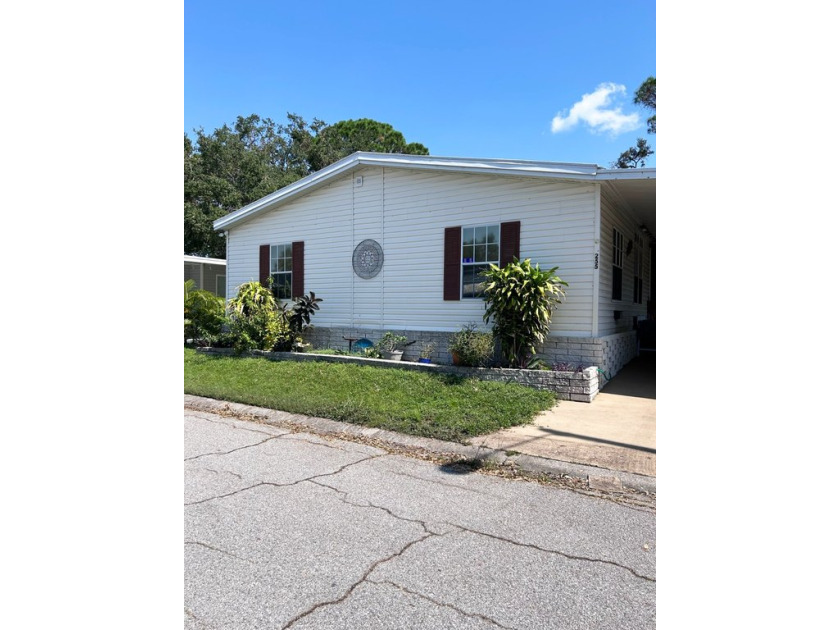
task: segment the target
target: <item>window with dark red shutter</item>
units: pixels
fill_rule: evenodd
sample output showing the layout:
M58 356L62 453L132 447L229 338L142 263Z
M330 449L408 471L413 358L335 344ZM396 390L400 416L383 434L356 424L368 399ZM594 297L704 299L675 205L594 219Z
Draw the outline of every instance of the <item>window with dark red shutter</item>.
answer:
M270 269L270 250L271 246L267 244L259 246L259 281L262 285L267 287L269 283Z
M260 283L264 286L268 286L270 280L272 292L277 299L290 299L302 296L304 289L304 241L290 243L266 245L261 245L259 252Z
M520 257L520 221L513 221L499 224L463 227L461 226L445 228L444 241L444 300L457 300L481 296L481 272L492 264L503 266Z

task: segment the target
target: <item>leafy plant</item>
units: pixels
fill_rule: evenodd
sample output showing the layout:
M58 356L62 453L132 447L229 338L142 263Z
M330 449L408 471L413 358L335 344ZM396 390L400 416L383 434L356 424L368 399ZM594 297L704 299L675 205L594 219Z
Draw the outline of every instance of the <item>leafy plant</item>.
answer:
M184 335L185 345L190 338L197 345L208 345L213 341L214 337L220 333L224 322L224 299L216 296L208 291L197 289L193 280L187 280L184 284Z
M388 330L379 341L375 344L376 354L380 357L382 352L394 352L404 348L408 343L407 337L402 335L398 335Z
M476 367L488 365L491 361L494 353L494 342L492 334L479 331L475 323L468 323L450 337L448 349L460 365Z
M233 338L233 346L236 352L240 354L248 350L272 350L280 340L289 337L289 327L287 322L285 306L279 306L272 293L270 287L264 287L261 283L254 281L240 286L236 297L230 301L230 327Z
M437 345L433 342L425 342L420 346L420 350L419 354L420 358L430 359Z
M300 334L307 328L311 326L311 318L315 311L319 310L318 304L324 300L320 298L316 298L314 292L310 292L308 296L301 296L295 299L291 314L288 318L289 327L293 334Z
M493 320L493 335L500 343L503 357L510 366L527 367L528 361L536 352L536 346L543 342L550 329L552 311L565 295L563 288L567 283L555 275L556 267L546 271L541 270L538 264L532 265L530 259L521 260L516 259L502 268L493 264L482 273L485 280L484 293L485 311L483 318L485 323Z

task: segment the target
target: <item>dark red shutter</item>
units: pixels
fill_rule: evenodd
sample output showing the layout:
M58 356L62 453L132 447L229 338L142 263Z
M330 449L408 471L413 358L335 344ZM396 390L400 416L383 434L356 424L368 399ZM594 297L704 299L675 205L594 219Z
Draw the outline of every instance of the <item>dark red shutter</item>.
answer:
M520 221L500 223L500 267L504 267L515 258L519 259L520 255Z
M268 286L268 280L270 273L270 245L266 245L259 246L259 282L266 287Z
M444 273L443 300L460 300L461 292L461 226L445 228L444 241Z
M300 297L304 295L304 241L292 242L292 298Z

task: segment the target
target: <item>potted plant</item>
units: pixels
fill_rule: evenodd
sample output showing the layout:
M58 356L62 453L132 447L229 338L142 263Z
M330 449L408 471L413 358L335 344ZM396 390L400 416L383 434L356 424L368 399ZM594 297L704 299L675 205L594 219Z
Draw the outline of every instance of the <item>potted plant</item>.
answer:
M492 360L494 351L494 342L492 334L479 331L475 322L462 326L461 330L453 334L450 338L448 349L452 356L453 364L473 367L486 365Z
M397 335L389 331L387 331L376 345L378 352L384 359L396 361L401 361L404 350L404 346L408 345L406 336Z
M418 360L421 363L431 364L431 357L435 349L436 345L434 342L426 342L421 345L420 351L420 356Z

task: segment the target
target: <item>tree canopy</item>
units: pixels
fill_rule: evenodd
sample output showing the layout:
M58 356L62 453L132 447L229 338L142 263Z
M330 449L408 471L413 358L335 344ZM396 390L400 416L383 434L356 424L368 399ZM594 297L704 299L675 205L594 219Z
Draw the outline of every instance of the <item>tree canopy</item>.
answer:
M656 77L648 77L635 92L634 103L654 112L653 116L647 118L647 134L656 134ZM628 168L645 167L645 158L655 153L644 138L638 138L636 146L624 151L612 165L615 168Z
M226 124L210 133L200 129L195 131L195 142L184 133L184 253L225 258L224 237L213 230L213 221L301 178L323 168L356 151L370 151L429 155L428 149L420 143L406 143L404 136L390 125L369 119L347 120L330 125L316 118L307 123L300 115L289 113L285 126L254 114L247 117L238 116L232 127Z

